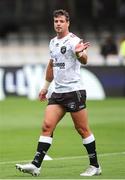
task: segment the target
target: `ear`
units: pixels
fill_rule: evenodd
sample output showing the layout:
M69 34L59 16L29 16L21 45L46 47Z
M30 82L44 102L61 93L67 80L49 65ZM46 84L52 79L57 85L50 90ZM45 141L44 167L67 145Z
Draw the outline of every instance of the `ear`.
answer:
M69 28L70 22L68 21L67 23Z

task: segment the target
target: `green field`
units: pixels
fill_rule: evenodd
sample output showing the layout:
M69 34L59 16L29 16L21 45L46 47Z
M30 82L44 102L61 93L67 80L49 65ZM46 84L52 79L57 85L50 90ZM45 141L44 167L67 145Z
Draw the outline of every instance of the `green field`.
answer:
M51 148L47 154L54 159L51 161L44 161L43 164L40 176L36 178L29 175L18 172L15 168L15 163L30 162L34 156L40 132L40 129L42 118L46 104L46 102L42 103L38 101L30 101L25 98L20 98L10 97L4 101L0 102L0 179L125 179L125 98L107 99L103 101L88 101L89 119L90 125L93 132L96 138L97 144L97 149L99 156L99 160L102 167L103 172L101 176L96 176L89 178L80 177L79 175L82 171L86 169L88 165L88 159L80 137L76 132L74 128L69 113L65 116L58 126L54 134L53 144Z

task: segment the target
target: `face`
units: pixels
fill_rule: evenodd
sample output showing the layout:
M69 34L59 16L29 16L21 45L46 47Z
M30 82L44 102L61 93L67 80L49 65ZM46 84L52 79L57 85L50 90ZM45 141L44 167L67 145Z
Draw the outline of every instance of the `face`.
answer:
M60 34L59 33L63 34L64 33L65 34L68 30L69 24L69 20L67 23L66 18L66 17L62 15L63 16L54 17L54 28L56 32L56 33Z

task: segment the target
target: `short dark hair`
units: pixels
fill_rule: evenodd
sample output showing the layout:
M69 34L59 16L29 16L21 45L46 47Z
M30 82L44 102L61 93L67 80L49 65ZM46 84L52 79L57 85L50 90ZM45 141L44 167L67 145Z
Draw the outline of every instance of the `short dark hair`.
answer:
M69 21L70 19L69 14L66 10L60 9L56 10L53 12L53 17L64 16L66 17L66 21Z

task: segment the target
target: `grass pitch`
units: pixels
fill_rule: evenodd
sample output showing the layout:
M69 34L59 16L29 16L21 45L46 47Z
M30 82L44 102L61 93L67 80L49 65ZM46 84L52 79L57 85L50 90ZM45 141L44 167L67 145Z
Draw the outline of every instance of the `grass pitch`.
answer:
M0 102L0 179L35 179L37 178L30 175L19 172L15 169L15 163L30 162L34 156L40 132L40 128L43 115L46 104L46 102L42 103L38 101L30 101L25 98L10 97L4 101ZM125 98L117 98L115 99L107 99L103 101L87 101L89 119L89 123L93 132L96 138L97 146L97 150L99 158L100 163L102 167L103 172L101 176L95 176L90 178L93 179L125 179L125 111ZM53 144L49 151L48 150L48 155L54 159L51 161L44 161L42 166L41 175L37 179L91 179L88 177L89 178L80 177L79 175L82 171L86 169L88 165L88 159L86 155L86 151L82 144L82 141L80 137L76 132L69 114L67 114L58 125L56 131L55 129Z

